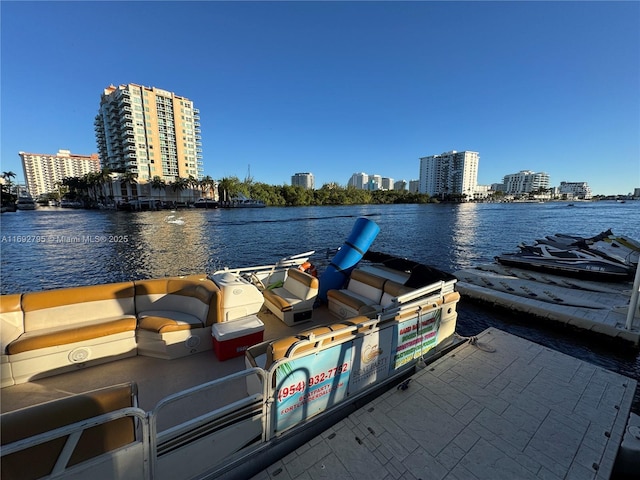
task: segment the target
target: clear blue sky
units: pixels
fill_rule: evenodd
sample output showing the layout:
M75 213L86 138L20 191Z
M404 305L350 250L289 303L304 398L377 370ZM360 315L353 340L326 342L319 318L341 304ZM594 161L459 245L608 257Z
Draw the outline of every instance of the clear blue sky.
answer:
M640 2L68 2L17 2L1 1L1 170L12 170L23 180L18 151L54 153L63 148L82 155L97 152L93 126L102 90L110 84L135 83L169 90L192 99L201 113L204 173L218 179L234 175L243 180L249 169L255 181L288 185L293 172L313 172L317 187L332 181L345 186L352 173L361 172L408 180L419 177L419 157L457 149L480 152L479 184L499 183L505 174L526 170L548 173L554 186L563 181L587 181L595 194L625 194L640 186Z

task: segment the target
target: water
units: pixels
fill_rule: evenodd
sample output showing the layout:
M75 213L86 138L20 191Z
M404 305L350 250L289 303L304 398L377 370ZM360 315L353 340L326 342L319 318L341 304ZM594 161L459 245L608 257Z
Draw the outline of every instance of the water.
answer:
M578 202L572 207L559 201L554 203L427 205L384 205L213 210L196 209L139 213L69 210L50 208L4 214L0 217L1 294L212 271L227 266L247 266L272 263L285 256L310 250L322 251L340 246L348 236L357 217L366 215L382 228L371 249L414 259L450 272L481 263L491 262L496 254L515 251L517 244L559 232L591 236L609 228L616 234L640 239L640 202ZM573 356L640 380L640 357L634 348L621 348L618 343L530 319L522 315L488 309L463 300L459 305L458 331L463 335L472 335L493 326ZM633 411L640 414L640 392L636 392Z

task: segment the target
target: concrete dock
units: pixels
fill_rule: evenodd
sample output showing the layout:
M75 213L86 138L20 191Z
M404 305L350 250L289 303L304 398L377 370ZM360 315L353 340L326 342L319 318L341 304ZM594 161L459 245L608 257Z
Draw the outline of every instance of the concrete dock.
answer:
M253 480L324 479L443 479L447 480L606 479L610 478L629 415L637 381L490 327L479 335L476 342L467 343L413 374L406 389L398 388L385 393L255 476Z

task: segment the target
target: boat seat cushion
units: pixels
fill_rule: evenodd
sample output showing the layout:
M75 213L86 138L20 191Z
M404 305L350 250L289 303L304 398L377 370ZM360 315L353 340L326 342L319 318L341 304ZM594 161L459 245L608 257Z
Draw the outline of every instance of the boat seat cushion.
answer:
M369 304L379 304L383 293L384 284L387 280L383 278L365 271L356 269L352 273L349 280L347 288L349 292L358 296L366 298L370 300Z
M319 282L317 278L307 273L301 271L295 268L290 268L287 273L287 277L284 282L282 287L264 290L263 293L266 307L279 318L287 324L292 325L297 322L310 320L314 302L317 296L319 288Z
M135 331L136 327L137 321L135 316L121 316L116 318L101 319L99 323L93 320L87 322L75 323L72 328L66 325L25 332L7 346L7 353L11 355L39 349L78 342L94 340L94 339L129 331Z
M136 310L139 318L146 316L156 316L153 312L164 311L165 313L159 316L171 318L193 324L192 320L186 318L196 317L204 327L218 322L221 314L222 305L221 293L215 283L203 276L192 275L188 277L145 280L135 282L135 296ZM175 313L183 313L191 317L176 318ZM167 316L166 312L176 312Z
M327 295L329 304L338 304L343 305L356 312L364 314L367 312L377 312L377 303L369 298L352 292L348 290L328 290ZM372 308L364 308L366 307L374 307Z
M42 433L110 412L124 408L137 406L137 385L132 382L71 396L3 414L0 435L2 446ZM89 459L132 443L136 440L134 417L124 417L85 430L71 456L68 466L76 465ZM2 479L36 479L50 474L66 440L64 436L1 458Z
M24 317L21 306L21 294L0 295L0 353L6 353L8 345L24 333Z
M187 330L195 328L203 328L204 324L202 320L192 315L183 312L163 310L161 311L147 311L138 315L139 322L138 326L141 329L162 333L174 331Z
M402 295L409 293L415 289L406 286L397 282L391 280L387 280L384 285L383 292L380 303L384 307L390 306L393 300Z
M112 284L89 286L26 293L22 295L22 308L24 312L24 332L31 332L49 328L53 325L62 328L75 328L75 325L91 321L104 322L109 323L107 319L135 317L134 293L133 282L125 282Z

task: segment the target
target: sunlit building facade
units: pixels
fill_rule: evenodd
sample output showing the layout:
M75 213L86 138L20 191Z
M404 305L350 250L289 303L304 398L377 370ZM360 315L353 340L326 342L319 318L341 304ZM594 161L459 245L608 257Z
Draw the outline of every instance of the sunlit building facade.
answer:
M171 92L154 87L146 87L134 84L116 86L112 85L105 89L101 97L99 111L94 123L97 143L101 165L112 171L124 173L128 172L136 174L139 180L147 181L157 176L169 183L177 178L203 178L202 148L199 111L189 99Z
M81 177L86 174L100 172L100 161L97 153L86 155L73 154L68 150L59 150L57 154L33 153L19 152L22 164L25 179L28 192L35 198L43 194L56 192L59 184L63 179L71 177Z
M561 195L565 195L569 198L583 199L587 200L592 198L592 192L587 182L566 182L562 181L557 192Z
M420 158L419 192L433 196L440 196L457 195L467 198L473 197L477 182L479 159L479 153L471 151L458 152L454 150L440 154Z
M314 177L312 173L305 172L303 173L298 173L294 174L291 178L291 186L300 186L306 189L313 190L315 187L314 181Z
M524 170L514 174L505 175L503 180L504 190L504 194L512 195L525 194L549 189L550 178L548 174L544 172L535 172L527 170Z

